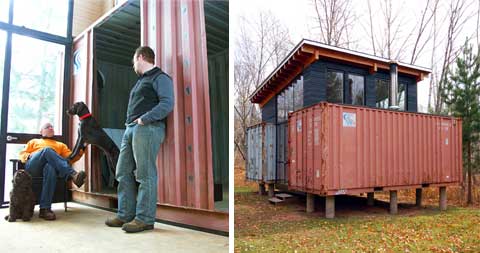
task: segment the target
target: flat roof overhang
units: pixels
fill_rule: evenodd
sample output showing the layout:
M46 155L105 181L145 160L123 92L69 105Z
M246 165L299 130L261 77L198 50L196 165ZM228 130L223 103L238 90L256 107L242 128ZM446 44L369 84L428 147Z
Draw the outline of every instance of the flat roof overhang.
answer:
M250 96L251 103L258 103L262 107L271 99L293 81L298 75L302 73L304 69L314 62L321 59L325 59L368 69L370 73L374 73L380 70L384 70L389 71L392 60L355 51L332 46L309 40L303 39L275 69ZM431 71L430 69L400 62L396 62L398 65L398 73L414 77L417 82L423 80Z

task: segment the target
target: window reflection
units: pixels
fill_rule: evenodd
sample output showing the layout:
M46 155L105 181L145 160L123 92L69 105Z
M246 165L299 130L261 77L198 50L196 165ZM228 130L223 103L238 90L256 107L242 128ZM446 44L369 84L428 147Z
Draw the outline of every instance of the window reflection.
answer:
M375 80L376 92L376 107L381 108L388 109L389 105L389 90L390 82L387 80L381 79L377 79Z
M389 107L389 100L390 82L389 80L381 79L377 79L375 80L376 86L376 107L381 108L388 109ZM406 91L405 87L406 87L405 83L399 83L398 90L397 99L399 107L399 110L404 111L405 111L405 101L406 95L405 91Z
M303 100L304 96L303 93L303 76L296 79L288 86L281 92L277 96L277 120L279 123L288 120L288 113L298 110L303 108Z
M19 26L24 26L28 28L37 30L65 37L67 37L67 23L69 1L63 0L50 0L46 1L36 0L15 0L13 18L13 24Z
M343 72L334 71L328 70L327 73L326 91L327 101L333 103L343 103Z
M12 40L12 60L10 78L9 110L7 131L9 132L37 134L41 124L45 122L49 122L56 126L55 130L56 134L61 134L62 98L63 100L62 92L64 72L63 67L65 50L65 46L19 35L13 35Z
M351 104L356 105L364 105L364 77L360 75L348 74L348 80L349 96L350 96L349 101L351 101Z

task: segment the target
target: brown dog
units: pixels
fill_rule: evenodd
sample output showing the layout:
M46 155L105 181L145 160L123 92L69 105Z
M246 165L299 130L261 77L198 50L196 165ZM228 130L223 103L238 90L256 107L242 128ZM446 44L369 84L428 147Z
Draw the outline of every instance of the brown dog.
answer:
M19 170L15 172L12 182L13 187L10 193L10 202L9 215L5 216L5 220L8 220L9 222L13 222L20 218L24 221L29 221L33 215L35 203L35 198L34 194L32 190L32 178L29 173L24 170Z

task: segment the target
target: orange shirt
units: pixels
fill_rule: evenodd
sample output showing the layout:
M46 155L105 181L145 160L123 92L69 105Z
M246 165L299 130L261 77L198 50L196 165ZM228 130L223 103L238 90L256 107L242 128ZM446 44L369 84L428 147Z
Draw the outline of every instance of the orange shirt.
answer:
M21 151L19 156L22 163L25 163L29 156L34 153L40 151L45 148L48 147L52 148L56 153L65 158L69 156L72 152L67 146L67 145L61 142L51 139L32 139L26 144L25 149ZM72 159L69 163L73 163L80 159L83 154L83 150L80 150L77 156Z

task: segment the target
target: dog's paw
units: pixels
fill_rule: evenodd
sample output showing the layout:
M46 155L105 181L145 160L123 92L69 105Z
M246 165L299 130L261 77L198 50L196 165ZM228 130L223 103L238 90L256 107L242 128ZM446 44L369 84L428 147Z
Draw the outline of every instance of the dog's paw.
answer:
M31 220L31 218L29 217L23 217L22 220L26 222Z

